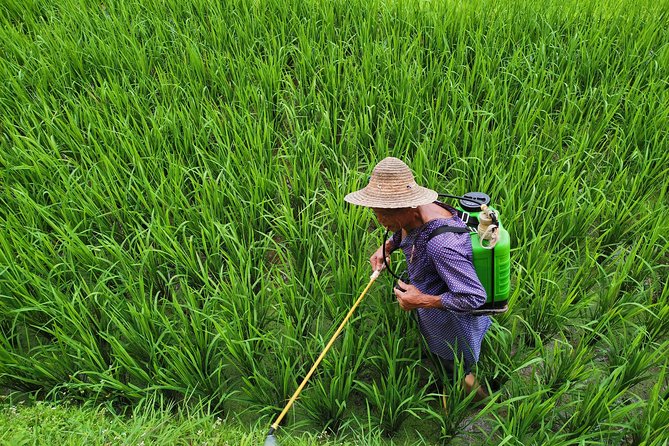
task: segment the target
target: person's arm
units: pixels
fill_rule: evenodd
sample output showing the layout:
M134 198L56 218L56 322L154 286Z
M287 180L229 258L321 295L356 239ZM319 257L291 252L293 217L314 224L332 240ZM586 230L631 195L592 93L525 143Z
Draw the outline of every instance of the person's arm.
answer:
M380 270L384 268L385 266L383 259L383 246L380 246L373 254L370 258L370 262L374 271ZM399 238L396 232L392 237L385 241L385 253L387 258L387 262L390 263L390 253L394 251L398 243Z
M486 293L477 275L472 262L466 257L464 253L435 239L435 243L431 243L428 247L428 253L438 274L448 287L448 291L439 296L442 308L462 312L467 312L480 307L486 302Z
M418 308L435 308L452 310L458 312L468 312L479 307L486 302L486 293L478 278L472 263L464 254L445 243L450 237L436 239L428 245L428 255L441 279L446 283L448 291L440 295L429 295L421 292L414 286L400 281L394 291L402 310L408 311Z
M442 308L441 296L429 295L421 292L413 285L407 284L400 280L394 290L396 296L401 309L405 311L409 311L418 308Z
M385 245L386 255L390 255L394 251L399 248L402 238L401 234L401 230L400 230L393 233L390 238L386 239Z

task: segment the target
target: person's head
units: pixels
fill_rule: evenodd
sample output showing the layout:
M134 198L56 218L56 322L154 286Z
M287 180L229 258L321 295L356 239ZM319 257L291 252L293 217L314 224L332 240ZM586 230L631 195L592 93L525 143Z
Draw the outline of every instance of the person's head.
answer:
M364 188L346 195L345 201L354 204L372 208L381 224L390 230L395 231L403 227L415 217L418 206L429 204L436 200L438 196L437 192L418 185L410 168L402 161L393 157L388 157L379 162L374 168L368 184Z
M379 224L380 224L391 232L395 232L401 229L409 226L419 218L417 207L412 207L410 208L372 208Z

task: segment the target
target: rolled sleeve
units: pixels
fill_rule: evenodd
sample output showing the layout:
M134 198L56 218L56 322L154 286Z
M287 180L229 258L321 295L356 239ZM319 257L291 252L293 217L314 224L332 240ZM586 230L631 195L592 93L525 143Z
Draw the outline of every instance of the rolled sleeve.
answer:
M392 247L391 252L397 249L399 249L401 243L402 237L401 230L399 231L394 232L390 238L390 240L393 246Z
M451 239L461 235L448 234L435 238L428 246L428 255L432 262L437 273L447 286L448 290L440 295L441 303L443 308L460 312L467 312L482 306L486 301L486 293L477 275L472 262L461 250L449 245L444 241Z

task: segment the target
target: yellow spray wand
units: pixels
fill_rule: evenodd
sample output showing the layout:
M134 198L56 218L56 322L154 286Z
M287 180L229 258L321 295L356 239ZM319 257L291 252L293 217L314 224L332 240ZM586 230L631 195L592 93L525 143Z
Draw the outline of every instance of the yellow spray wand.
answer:
M277 445L276 439L273 435L284 417L297 398L316 369L352 315L373 283L379 276L381 270L377 270L370 276L370 281L352 307L326 346L309 371L276 420L271 426L267 437L263 446L272 446Z

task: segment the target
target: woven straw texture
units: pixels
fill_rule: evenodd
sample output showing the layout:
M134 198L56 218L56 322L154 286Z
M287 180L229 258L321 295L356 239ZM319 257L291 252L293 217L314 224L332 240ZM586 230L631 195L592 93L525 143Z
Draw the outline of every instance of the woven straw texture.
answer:
M367 207L378 208L397 208L414 207L430 203L436 200L438 196L437 192L418 185L410 168L402 160L392 157L388 157L379 162L374 169L369 184L364 188L346 195L345 200L350 203Z

